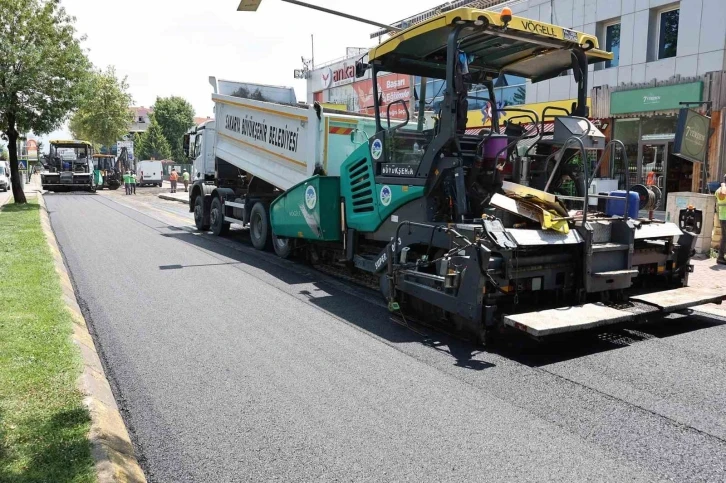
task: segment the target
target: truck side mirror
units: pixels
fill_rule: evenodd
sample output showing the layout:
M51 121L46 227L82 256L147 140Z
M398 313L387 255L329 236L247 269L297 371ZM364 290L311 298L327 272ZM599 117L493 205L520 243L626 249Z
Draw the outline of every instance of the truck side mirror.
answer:
M183 139L183 151L186 157L189 158L190 156L189 150L190 142L190 135L188 134L184 134Z
M369 65L361 61L357 61L355 65L355 72L356 78L360 78L364 76L366 71Z

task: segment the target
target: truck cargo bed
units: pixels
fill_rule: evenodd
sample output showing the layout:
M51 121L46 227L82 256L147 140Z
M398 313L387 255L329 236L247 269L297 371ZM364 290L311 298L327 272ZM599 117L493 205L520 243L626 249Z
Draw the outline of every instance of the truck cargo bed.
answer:
M306 180L322 169L327 175L338 176L341 163L362 143L368 143L365 133L375 132L373 118L317 111L313 105L288 105L223 95L214 94L216 122L215 156L243 171L265 181L278 189L286 190Z

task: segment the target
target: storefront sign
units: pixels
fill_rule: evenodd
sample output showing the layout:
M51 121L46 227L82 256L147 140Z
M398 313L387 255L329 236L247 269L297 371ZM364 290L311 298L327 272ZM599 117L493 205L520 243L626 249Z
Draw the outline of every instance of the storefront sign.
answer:
M409 105L411 95L410 82L410 76L399 74L383 74L377 77L378 83L378 92L382 102L380 107L381 111L381 116L385 120L388 114L388 105L396 101L403 100ZM336 92L331 92L331 98L351 98L356 100L358 112L369 114L374 114L374 107L373 86L372 79L358 81ZM391 106L390 113L392 119L406 119L406 109L401 102Z
M702 81L691 83L624 91L619 91L611 93L610 110L611 115L678 109L682 106L678 103L683 102L701 101L702 97Z
M349 84L355 82L355 64L353 60L345 62L321 69L316 72L319 77L320 84L323 89Z
M679 116L675 139L674 150L674 154L689 160L699 162L704 162L708 147L708 138L710 126L710 118L690 109L681 109Z

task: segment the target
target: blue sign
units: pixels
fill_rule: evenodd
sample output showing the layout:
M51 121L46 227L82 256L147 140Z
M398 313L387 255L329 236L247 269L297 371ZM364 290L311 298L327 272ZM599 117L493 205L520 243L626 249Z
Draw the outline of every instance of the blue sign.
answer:
M27 168L26 162L21 160L21 161L18 162L18 169L21 170L26 170Z

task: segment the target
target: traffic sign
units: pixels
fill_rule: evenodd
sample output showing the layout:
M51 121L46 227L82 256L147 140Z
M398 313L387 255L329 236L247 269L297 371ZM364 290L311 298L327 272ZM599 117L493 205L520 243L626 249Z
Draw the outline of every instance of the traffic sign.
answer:
M21 170L26 170L27 168L27 162L25 161L19 161L18 164L18 169Z

